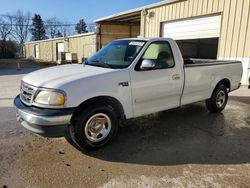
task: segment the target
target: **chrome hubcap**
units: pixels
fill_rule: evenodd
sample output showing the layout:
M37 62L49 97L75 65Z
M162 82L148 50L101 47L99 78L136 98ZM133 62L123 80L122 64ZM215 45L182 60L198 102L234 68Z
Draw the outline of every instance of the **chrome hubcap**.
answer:
M111 128L111 121L109 117L106 114L102 113L97 113L99 114L94 114L94 115L90 117L86 123L85 128L85 134L88 140L92 141L93 142L99 142L103 140L107 137L110 132Z
M224 104L226 99L226 96L224 91L220 91L217 96L216 99L216 103L217 107L221 108Z

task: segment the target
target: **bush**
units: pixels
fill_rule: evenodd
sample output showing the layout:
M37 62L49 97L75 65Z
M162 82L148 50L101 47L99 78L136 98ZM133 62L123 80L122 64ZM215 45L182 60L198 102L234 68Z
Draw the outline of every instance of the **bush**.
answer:
M0 41L0 58L15 58L16 55L20 48L19 47L17 43L13 41L12 41L8 40L10 41Z

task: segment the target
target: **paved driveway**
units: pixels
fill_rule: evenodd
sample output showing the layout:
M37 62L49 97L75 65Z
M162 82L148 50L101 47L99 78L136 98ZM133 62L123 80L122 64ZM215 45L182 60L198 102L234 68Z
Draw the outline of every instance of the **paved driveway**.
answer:
M20 80L23 75L35 69L24 69L20 71L4 69L0 71L0 188L4 185L11 187L125 187L249 187L250 182L250 91L245 87L231 94L228 105L222 114L208 114L203 102L185 106L181 108L163 112L123 123L120 129L116 140L106 147L91 153L85 151L81 152L69 144L64 138L54 139L43 138L27 131L16 122L14 110L12 106L13 97L18 94Z

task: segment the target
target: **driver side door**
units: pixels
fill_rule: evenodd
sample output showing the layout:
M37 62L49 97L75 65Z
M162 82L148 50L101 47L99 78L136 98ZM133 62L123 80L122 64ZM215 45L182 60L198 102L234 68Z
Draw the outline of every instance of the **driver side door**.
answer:
M172 51L171 46L168 41L157 41L151 43L145 51L138 63L136 64L135 69L130 71L131 80L131 84L133 104L134 115L135 117L165 110L179 106L183 83L183 79L181 70L180 63L175 61ZM142 70L140 67L144 59L154 61L155 67L149 70Z

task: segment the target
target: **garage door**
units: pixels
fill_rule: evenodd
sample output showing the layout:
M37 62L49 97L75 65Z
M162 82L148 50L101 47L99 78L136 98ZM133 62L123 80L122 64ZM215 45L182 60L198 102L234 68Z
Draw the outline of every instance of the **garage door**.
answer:
M221 21L221 15L217 15L219 16L214 16L199 18L195 18L186 20L178 21L163 23L163 25L162 30L163 28L162 35L163 37L167 37L172 38L176 40L191 39L214 38L215 38L219 37L220 33Z

